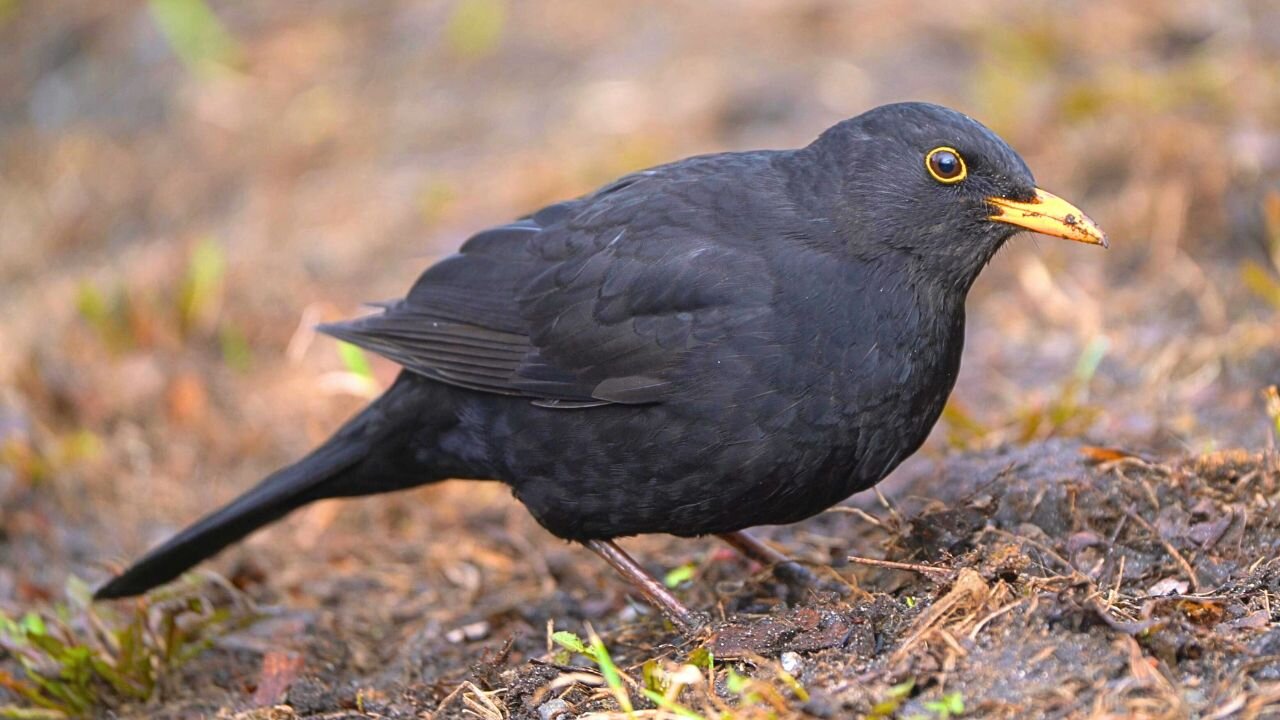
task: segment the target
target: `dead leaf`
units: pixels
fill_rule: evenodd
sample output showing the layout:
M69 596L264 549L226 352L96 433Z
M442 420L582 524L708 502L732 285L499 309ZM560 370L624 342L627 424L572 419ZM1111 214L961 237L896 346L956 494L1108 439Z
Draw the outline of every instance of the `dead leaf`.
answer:
M253 697L254 704L259 707L273 706L283 701L290 686L300 673L304 664L302 656L293 653L278 651L270 651L263 656L258 685Z
M1139 457L1135 454L1120 449L1097 446L1084 446L1080 448L1080 452L1085 458L1087 462L1097 464L1119 461L1120 460Z
M1148 588L1148 594L1153 597L1157 597L1169 595L1181 595L1186 593L1189 588L1189 583L1185 580L1171 577L1167 577L1157 582Z

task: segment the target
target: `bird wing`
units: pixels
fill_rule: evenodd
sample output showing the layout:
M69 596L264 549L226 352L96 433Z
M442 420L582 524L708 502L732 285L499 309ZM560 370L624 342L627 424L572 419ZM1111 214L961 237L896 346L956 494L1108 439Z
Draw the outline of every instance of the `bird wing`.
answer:
M419 374L449 384L485 392L527 397L549 407L580 407L611 403L640 404L662 401L678 390L684 365L702 350L716 345L767 315L773 290L764 260L740 245L719 241L712 214L688 206L690 202L635 187L647 178L642 174L619 181L586 198L550 206L528 217L475 235L456 253L426 270L405 298L381 305L383 312L347 322L321 326L322 331L386 357Z

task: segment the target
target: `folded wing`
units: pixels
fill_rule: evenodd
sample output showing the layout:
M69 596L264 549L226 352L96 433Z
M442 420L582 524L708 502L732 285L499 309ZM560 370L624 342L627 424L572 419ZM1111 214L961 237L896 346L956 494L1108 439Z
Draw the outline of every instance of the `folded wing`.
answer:
M749 328L767 314L773 286L763 261L739 245L720 238L717 228L698 225L700 214L653 193L635 189L633 177L586 198L551 206L519 221L478 233L456 253L426 270L404 299L381 305L383 312L350 321L321 326L321 331L384 356L425 377L472 390L524 397L545 406L574 408L611 403L639 404L659 402L679 392L689 360Z

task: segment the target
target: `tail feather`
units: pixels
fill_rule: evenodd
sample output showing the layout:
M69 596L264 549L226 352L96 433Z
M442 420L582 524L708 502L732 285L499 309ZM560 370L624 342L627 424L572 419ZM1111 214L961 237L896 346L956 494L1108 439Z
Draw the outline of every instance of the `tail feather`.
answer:
M373 445L363 426L363 414L355 418L332 438L303 459L272 474L246 493L182 531L98 589L93 597L97 600L136 596L174 579L183 572L265 525L312 501L329 496L327 489L367 456Z

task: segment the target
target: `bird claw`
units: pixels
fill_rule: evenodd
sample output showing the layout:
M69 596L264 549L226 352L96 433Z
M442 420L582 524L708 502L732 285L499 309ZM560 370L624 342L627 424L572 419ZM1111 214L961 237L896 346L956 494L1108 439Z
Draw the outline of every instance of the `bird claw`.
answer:
M692 639L711 625L712 619L710 614L702 611L688 610L684 615L677 617L664 612L664 616L679 633L686 639Z

